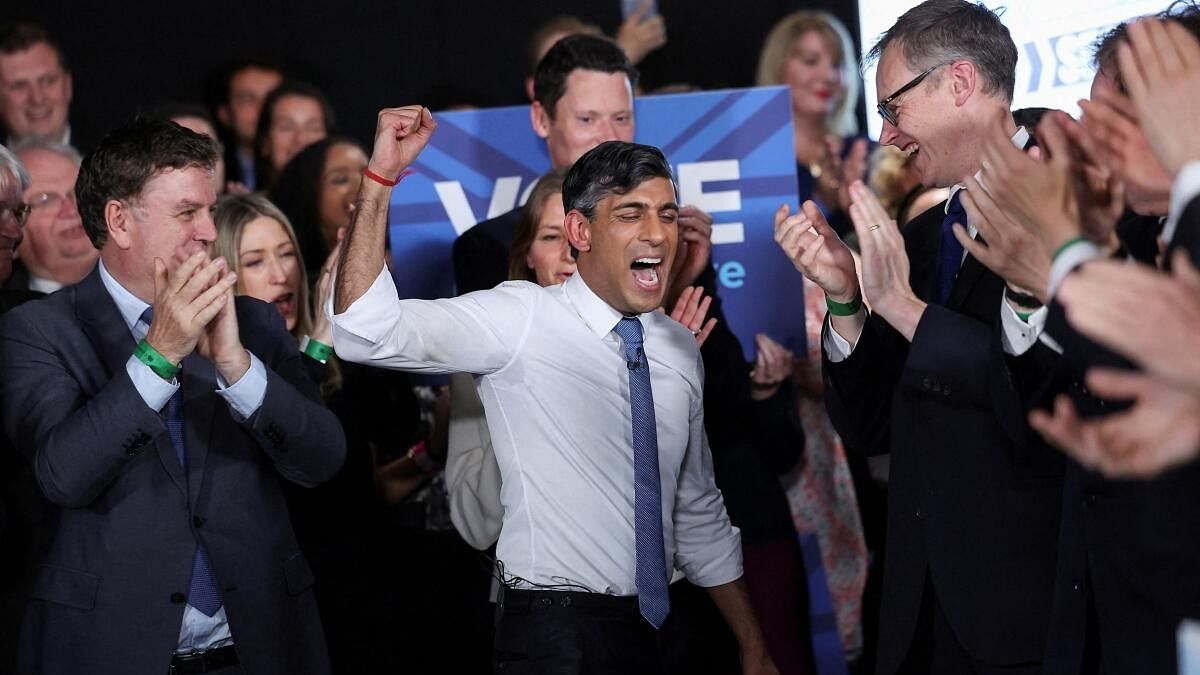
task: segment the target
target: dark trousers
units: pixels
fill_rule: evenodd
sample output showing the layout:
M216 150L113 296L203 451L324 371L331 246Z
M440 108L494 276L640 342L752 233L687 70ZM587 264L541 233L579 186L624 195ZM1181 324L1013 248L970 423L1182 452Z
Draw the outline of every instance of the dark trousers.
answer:
M1041 672L1041 663L1010 665L992 665L983 663L971 657L955 635L936 596L931 580L927 575L922 594L922 602L913 640L908 654L900 670L901 675L1036 675Z
M667 672L667 648L664 637L673 619L669 616L661 631L653 628L640 615L636 597L621 597L590 593L550 591L530 591L506 589L497 610L494 662L496 674L547 675L587 675L607 673L626 675L657 675Z

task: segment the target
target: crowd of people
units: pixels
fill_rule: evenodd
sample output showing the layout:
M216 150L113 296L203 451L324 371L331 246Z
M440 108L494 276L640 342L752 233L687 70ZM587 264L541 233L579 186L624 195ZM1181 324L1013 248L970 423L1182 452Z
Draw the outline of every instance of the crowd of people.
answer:
M337 134L336 101L268 61L246 61L228 69L224 99L214 110L184 101L147 109L92 143L71 133L72 75L53 34L31 22L0 25L0 605L0 673L1040 673L1068 675L1181 672L1182 635L1200 610L1200 126L1200 8L1184 3L1116 25L1095 42L1095 78L1078 120L1058 109L1012 109L1018 50L995 11L966 0L927 0L904 13L871 48L883 131L876 145L857 132L858 64L848 32L831 14L803 9L780 19L764 40L756 83L790 88L798 198L775 212L773 245L796 266L795 287L760 301L806 316L808 353L798 354L760 333L749 356L726 318L712 261L713 216L683 201L663 151L635 142L638 60L666 42L665 19L646 2L612 36L574 17L556 17L531 34L527 55L531 130L545 142L550 163L522 206L469 228L452 245L457 298L400 299L390 272L388 217L392 191L438 132L437 114L418 104L380 110L371 147ZM836 654L821 653L820 633L835 636Z

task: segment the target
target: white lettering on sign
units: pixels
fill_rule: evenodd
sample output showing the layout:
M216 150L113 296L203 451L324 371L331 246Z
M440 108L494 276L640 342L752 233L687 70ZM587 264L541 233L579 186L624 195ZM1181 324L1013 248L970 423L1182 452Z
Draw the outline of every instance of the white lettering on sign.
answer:
M677 172L682 203L689 204L709 213L740 211L742 207L740 190L731 190L704 192L704 182L738 180L740 176L739 162L733 159L679 164ZM459 181L440 181L434 183L435 192L458 236L482 220L474 213ZM485 218L494 218L522 205L527 201L537 180L530 181L522 191L520 176L505 176L496 179ZM745 241L745 228L742 222L714 223L712 237L713 245L741 243Z
M689 163L680 163L677 170L680 192L680 198L683 203L693 205L707 213L737 211L742 209L740 190L732 190L705 192L702 185L706 182L736 180L740 178L739 161L732 159ZM712 241L714 245L742 243L745 239L744 224L739 222L713 224Z

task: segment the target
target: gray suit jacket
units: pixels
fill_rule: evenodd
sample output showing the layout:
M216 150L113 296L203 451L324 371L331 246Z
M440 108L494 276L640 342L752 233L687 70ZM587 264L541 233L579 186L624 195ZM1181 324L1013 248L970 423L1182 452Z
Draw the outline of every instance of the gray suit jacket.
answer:
M181 375L188 473L183 473L161 414L148 408L128 377L125 364L136 344L96 271L79 284L8 312L0 323L0 404L5 432L28 459L44 496L58 509L58 526L46 556L34 575L20 640L19 673L165 673L176 645L197 541L206 545L224 598L224 605L242 665L247 675L329 672L321 626L312 592L313 576L295 541L279 478L310 487L333 476L345 458L345 438L336 417L321 404L318 387L306 377L295 343L272 306L238 297L237 308L242 343L268 367L268 382L262 406L240 424L216 392L215 367L195 353L184 360Z

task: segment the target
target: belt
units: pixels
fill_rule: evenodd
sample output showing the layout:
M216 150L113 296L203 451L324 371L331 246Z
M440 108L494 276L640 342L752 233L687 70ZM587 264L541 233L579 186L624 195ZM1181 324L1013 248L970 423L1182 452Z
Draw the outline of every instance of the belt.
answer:
M223 647L177 654L173 655L168 671L168 675L185 675L205 673L239 663L235 645L229 645Z
M573 607L581 609L595 609L622 612L637 616L639 612L637 596L619 596L587 592L536 590L506 588L502 587L499 603L503 608L520 612L557 607Z

